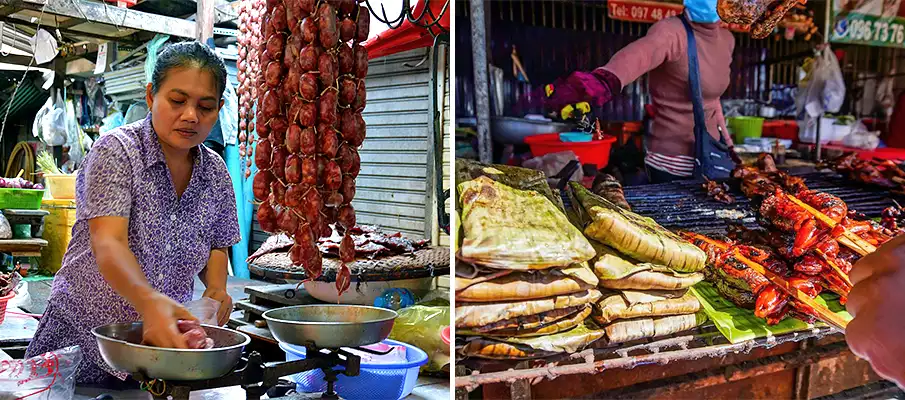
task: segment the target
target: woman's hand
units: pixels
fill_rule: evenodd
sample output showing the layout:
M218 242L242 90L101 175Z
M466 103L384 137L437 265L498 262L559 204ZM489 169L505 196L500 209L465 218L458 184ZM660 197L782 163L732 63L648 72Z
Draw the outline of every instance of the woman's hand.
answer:
M905 267L905 236L901 236L880 247L876 252L866 256L856 263L851 272L850 278L854 285L845 308L855 317L849 324L846 330L846 339L853 353L869 362L877 374L886 379L894 381L901 387L905 387L905 360L902 356L905 352L905 318L901 318L905 305Z
M185 320L198 321L185 307L162 293L154 292L141 301L137 308L143 323L143 343L154 346L168 348L188 348L185 338L176 325L179 320Z
M217 317L218 325L221 326L225 325L228 321L233 308L232 298L230 297L225 289L216 289L207 288L201 297L207 297L219 302L220 306L217 313Z
M583 102L588 102L594 106L601 106L612 99L613 95L621 91L621 83L615 75L605 69L599 68L591 72L576 72L563 79L545 87L546 104L558 113L563 107Z

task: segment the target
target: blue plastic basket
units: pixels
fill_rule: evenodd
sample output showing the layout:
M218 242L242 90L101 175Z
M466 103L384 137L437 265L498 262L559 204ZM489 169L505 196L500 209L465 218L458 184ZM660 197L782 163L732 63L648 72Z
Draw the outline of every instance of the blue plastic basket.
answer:
M339 397L350 400L365 399L402 399L410 394L415 386L421 366L427 363L428 359L427 355L423 350L408 344L388 339L382 342L388 345L397 346L405 346L407 362L402 364L375 364L361 363L359 375L354 377L339 375L334 388ZM327 386L323 373L320 369L292 375L292 379L297 385L297 391L304 393L313 393L325 391ZM280 348L286 353L286 361L293 361L305 358L306 348L285 343L279 343ZM340 366L335 370L343 370Z

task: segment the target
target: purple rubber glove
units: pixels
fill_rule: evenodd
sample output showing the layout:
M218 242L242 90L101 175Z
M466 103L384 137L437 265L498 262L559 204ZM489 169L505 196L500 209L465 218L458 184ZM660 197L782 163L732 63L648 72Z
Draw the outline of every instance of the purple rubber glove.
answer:
M555 111L559 111L565 106L587 101L593 106L601 106L613 98L613 94L621 91L622 86L617 76L601 67L591 72L576 72L563 79L562 78L553 83L554 89L553 94L545 99L545 105Z

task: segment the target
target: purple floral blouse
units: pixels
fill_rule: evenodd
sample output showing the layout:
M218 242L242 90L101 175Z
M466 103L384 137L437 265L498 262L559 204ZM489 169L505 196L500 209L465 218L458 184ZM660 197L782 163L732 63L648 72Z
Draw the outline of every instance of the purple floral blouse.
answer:
M212 249L229 247L239 242L240 234L233 188L224 160L203 145L193 150L194 164L189 184L182 197L178 198L149 114L146 119L122 127L100 138L91 149L76 180L76 221L72 231L72 238L54 282L47 309L27 353L28 357L72 345L80 345L85 356L76 379L78 383L99 383L107 380L109 373L124 379L126 374L114 373L100 357L95 339L89 331L95 327L112 323L138 321L139 316L132 306L111 288L100 273L90 244L88 220L103 216L120 216L129 218L128 239L130 248L153 288L181 303L191 301L195 276L205 267Z

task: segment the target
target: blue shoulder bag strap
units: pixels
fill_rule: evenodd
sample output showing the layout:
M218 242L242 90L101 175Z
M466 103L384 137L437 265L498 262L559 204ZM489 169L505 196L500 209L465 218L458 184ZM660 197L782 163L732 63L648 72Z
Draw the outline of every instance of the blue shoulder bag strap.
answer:
M706 131L706 122L704 116L704 110L700 80L699 68L695 37L692 28L685 15L683 14L679 16L685 28L687 35L687 52L689 63L689 83L693 108L695 143L696 175L700 175L702 160L705 155L704 152L705 135L709 135Z

